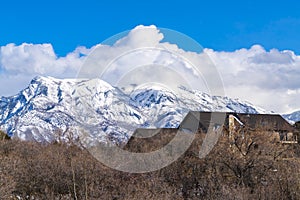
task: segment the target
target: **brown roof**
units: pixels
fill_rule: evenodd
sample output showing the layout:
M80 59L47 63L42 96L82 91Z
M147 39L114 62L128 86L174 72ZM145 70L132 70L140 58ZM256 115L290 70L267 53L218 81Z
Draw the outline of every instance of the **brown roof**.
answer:
M234 113L234 115L248 127L252 129L264 130L283 131L294 131L294 127L285 120L281 115L275 114L238 114Z

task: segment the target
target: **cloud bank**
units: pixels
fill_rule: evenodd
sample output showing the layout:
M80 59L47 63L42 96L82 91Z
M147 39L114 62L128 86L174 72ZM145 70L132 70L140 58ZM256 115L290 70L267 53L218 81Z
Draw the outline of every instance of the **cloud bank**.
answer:
M299 100L300 96L300 56L295 55L295 53L287 50L281 51L274 49L267 51L260 45L255 45L248 49L242 49L231 52L218 52L211 49L205 49L205 51L215 63L222 76L227 96L242 98L276 112L289 112L300 109L300 104Z
M36 75L53 76L59 78L76 78L78 74L90 73L95 75L91 67L87 72L83 72L82 65L97 66L107 66L112 60L120 55L133 49L149 48L143 51L132 52L126 56L114 61L109 71L103 71L111 80L118 73L122 73L122 71L116 69L131 70L135 70L131 66L139 65L141 63L155 63L159 66L166 66L181 73L181 76L190 81L194 73L190 64L183 59L176 58L166 52L171 51L176 52L176 55L186 58L194 64L198 66L206 65L206 68L201 68L201 75L208 77L212 82L208 84L213 84L214 80L212 68L213 63L222 78L226 95L235 98L246 100L270 110L281 113L289 112L300 109L300 70L300 57L293 52L288 50L282 51L275 49L268 51L259 45L254 45L248 49L244 48L231 52L215 51L212 49L204 49L202 53L197 53L186 51L181 49L175 44L163 42L164 36L155 26L139 26L131 30L125 37L118 39L113 45L98 44L91 48L79 47L72 52L63 57L58 57L55 52L51 44L31 44L25 43L20 45L10 44L0 47L0 96L6 96L15 94L28 85L29 81ZM149 72L146 78L144 73L139 76L139 80L144 80L150 77ZM129 80L138 81L135 77L125 77ZM87 59L87 55L93 55L97 55L92 59ZM160 51L153 51L152 47L163 49ZM166 77L156 76L157 79L162 79ZM99 72L99 68L95 68L95 70ZM157 70L161 70L158 66Z

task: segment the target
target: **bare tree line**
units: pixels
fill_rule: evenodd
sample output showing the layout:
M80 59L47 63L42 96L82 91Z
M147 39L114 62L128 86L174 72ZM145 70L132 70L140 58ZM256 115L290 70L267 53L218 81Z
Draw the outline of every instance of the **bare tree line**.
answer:
M116 171L103 165L96 160L85 150L75 145L62 143L44 144L14 140L1 140L0 145L0 199L48 199L168 199L300 199L300 151L299 144L285 145L278 143L270 132L258 131L246 131L242 134L240 128L230 137L225 132L209 155L203 159L198 158L200 148L203 137L203 133L198 133L191 147L180 159L163 169L153 172L141 174L133 174Z

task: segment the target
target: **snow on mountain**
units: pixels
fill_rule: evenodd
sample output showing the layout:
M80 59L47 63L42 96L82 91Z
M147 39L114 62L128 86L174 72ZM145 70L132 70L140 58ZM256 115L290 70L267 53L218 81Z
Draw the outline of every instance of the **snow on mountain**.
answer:
M300 111L296 111L290 114L286 114L282 115L284 118L292 124L294 124L296 122L300 121Z
M162 89L155 87L138 88L129 94L126 94L119 89L99 79L86 80L84 79L57 79L50 77L36 77L31 82L27 88L23 90L15 96L0 98L0 127L6 131L11 136L20 138L24 140L35 140L41 142L48 142L59 139L67 139L72 132L72 138L80 138L86 144L91 144L96 141L119 143L127 141L135 129L139 127L177 127L189 110L198 111L220 111L246 113L266 113L266 111L251 104L237 99L231 99L227 97L213 96L198 91L190 90L180 85L178 94Z

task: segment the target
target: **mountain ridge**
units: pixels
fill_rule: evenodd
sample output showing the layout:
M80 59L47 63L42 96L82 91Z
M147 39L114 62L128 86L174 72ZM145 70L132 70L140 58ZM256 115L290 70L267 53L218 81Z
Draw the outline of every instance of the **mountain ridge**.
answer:
M293 124L294 123L300 121L300 109L299 111L295 111L289 114L286 114L282 115L286 120Z
M66 139L66 135L60 134L71 131L74 137L80 137L83 133L87 134L85 143L93 143L94 141L107 142L111 141L117 143L127 141L136 128L172 128L177 127L185 116L190 111L214 111L248 113L268 113L268 112L247 102L226 97L214 96L194 90L188 89L182 86L178 87L181 93L176 94L172 92L149 87L135 90L131 94L126 94L119 89L100 79L58 79L51 77L38 76L31 81L28 87L12 97L0 97L0 127L11 136L26 140L35 140L41 142L50 142L56 139L56 132L62 139Z

